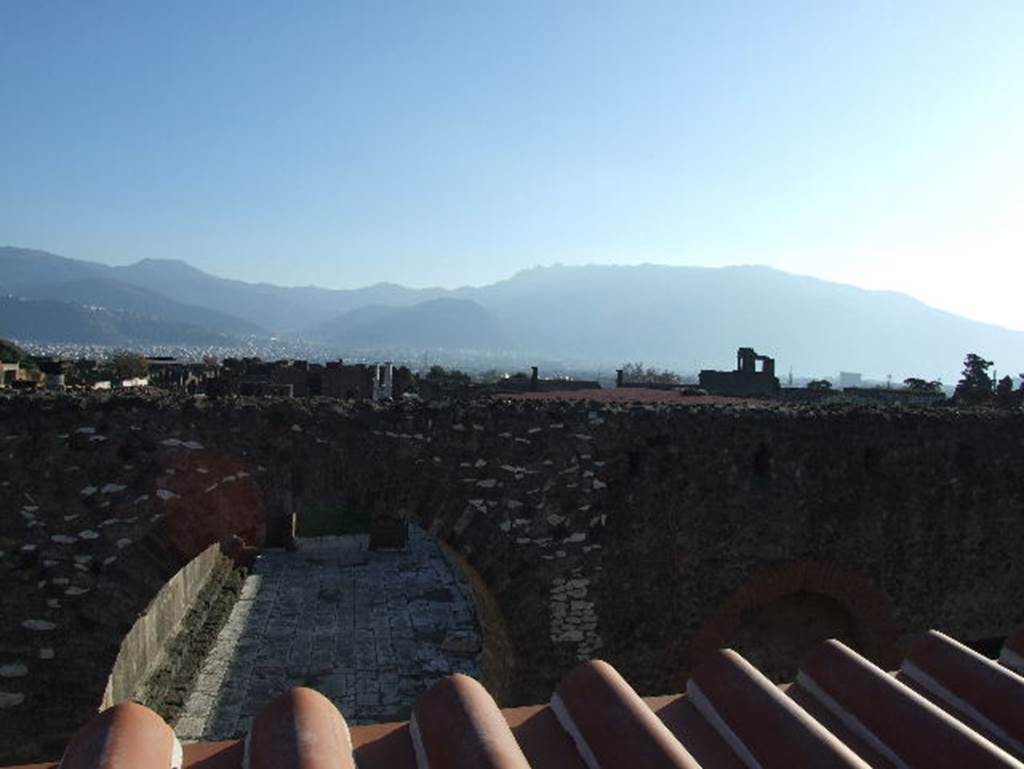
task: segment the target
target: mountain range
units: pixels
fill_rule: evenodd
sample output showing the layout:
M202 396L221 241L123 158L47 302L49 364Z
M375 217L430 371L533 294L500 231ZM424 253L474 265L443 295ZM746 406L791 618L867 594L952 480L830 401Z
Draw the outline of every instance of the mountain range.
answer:
M661 266L554 266L529 269L493 284L479 287L410 289L390 282L349 290L255 284L210 275L182 261L143 259L135 264L114 267L21 248L0 248L0 334L27 341L58 341L128 345L135 343L226 344L243 337L285 337L317 342L336 355L363 351L399 356L441 350L540 358L609 367L629 359L691 372L701 368L733 368L736 347L751 346L777 358L780 373L790 367L801 375L834 375L840 370L953 380L967 351L980 353L1009 373L1024 369L1024 334L934 309L905 294L866 290L756 266L716 268Z

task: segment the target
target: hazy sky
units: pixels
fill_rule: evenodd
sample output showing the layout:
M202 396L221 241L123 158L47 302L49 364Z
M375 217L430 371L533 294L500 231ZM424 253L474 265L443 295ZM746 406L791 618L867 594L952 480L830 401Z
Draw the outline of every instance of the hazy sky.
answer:
M887 2L525 2L184 2L1 0L0 5L0 242L116 264L148 257L179 257L215 274L252 280L350 287L386 279L418 286L491 282L524 267L552 263L762 264L873 288L893 288L965 315L1024 329L1019 281L1024 239L1024 1Z

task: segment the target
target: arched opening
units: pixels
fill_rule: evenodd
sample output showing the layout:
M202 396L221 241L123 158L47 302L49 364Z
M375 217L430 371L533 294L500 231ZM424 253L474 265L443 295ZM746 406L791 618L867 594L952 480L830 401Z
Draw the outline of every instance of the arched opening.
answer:
M854 647L859 646L854 618L839 601L819 593L801 591L783 596L764 604L748 608L741 613L740 622L727 645L737 651L775 682L792 681L796 676L800 660L807 651L825 639L834 638Z
M669 650L664 663L669 680L676 686L684 687L690 671L718 649L731 647L750 659L758 668L777 681L792 680L803 654L816 643L827 638L838 638L881 667L897 666L901 657L898 627L885 596L871 579L838 563L807 561L792 561L752 574L716 607L692 636Z

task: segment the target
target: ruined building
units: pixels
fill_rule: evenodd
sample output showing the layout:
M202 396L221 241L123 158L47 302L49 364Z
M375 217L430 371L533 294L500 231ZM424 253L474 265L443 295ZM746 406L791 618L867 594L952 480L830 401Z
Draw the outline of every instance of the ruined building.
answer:
M729 372L710 370L701 370L699 376L700 386L712 394L734 396L764 396L776 394L780 389L780 384L775 374L775 362L773 358L757 354L753 348L742 347L737 350L737 369Z

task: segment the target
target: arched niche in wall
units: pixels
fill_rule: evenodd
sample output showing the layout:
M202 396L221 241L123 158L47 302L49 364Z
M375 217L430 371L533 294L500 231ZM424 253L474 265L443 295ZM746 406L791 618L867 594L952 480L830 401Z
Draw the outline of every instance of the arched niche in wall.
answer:
M898 627L887 599L872 579L836 562L794 561L757 572L731 594L691 637L669 651L662 663L675 687L684 687L690 670L718 648L733 648L748 657L758 668L779 680L791 680L804 653L817 642L826 638L837 638L884 668L899 662Z

